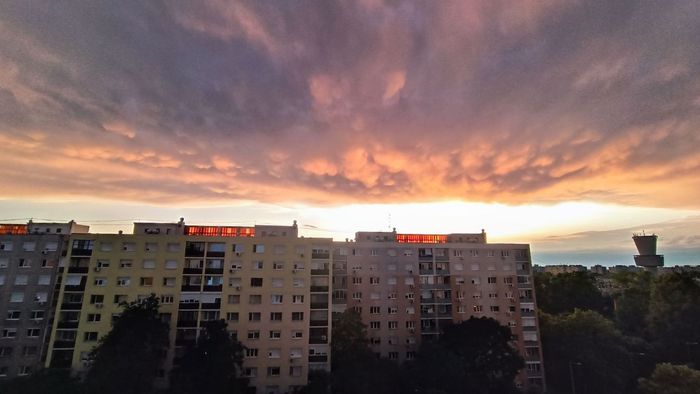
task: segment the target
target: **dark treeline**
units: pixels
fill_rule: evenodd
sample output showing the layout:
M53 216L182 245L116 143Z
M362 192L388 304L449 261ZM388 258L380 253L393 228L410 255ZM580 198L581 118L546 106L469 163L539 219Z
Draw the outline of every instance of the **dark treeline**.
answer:
M700 363L700 274L689 272L654 275L646 271L613 273L606 277L613 289L609 295L602 294L595 282L602 277L586 272L567 273L558 275L535 273L536 293L540 315L541 333L548 393L570 393L575 389L576 393L700 393L700 386L693 383L700 379L700 372L696 370Z

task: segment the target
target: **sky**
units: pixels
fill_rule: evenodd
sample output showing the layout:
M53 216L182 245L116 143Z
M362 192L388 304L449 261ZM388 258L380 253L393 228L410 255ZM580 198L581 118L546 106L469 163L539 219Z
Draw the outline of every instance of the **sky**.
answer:
M700 45L700 1L577 1L567 0L427 2L363 0L338 2L179 1L113 2L4 1L0 10L0 220L36 218L80 220L101 232L129 230L132 220L176 220L181 216L191 223L300 223L305 234L343 239L358 231L396 228L401 232L478 232L485 229L493 241L530 242L546 264L583 254L586 261L632 255L631 233L643 229L660 233L660 246L684 263L700 263Z

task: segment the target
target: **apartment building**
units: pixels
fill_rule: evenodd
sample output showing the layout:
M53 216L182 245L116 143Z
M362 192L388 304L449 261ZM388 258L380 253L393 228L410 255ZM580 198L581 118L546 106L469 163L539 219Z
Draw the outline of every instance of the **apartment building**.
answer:
M371 346L378 356L402 362L413 358L421 342L437 338L443 326L476 317L490 317L511 328L514 344L526 360L526 367L519 377L518 385L544 388L544 376L533 286L529 246L525 244L488 244L485 233L436 235L428 234L398 234L394 232L357 232L354 242L335 243L333 257L333 311L338 313L349 307L360 313L367 327Z
M309 369L330 369L330 289L331 239L298 237L297 225L241 227L219 226L188 226L182 220L177 223L135 223L133 234L80 234L71 237L62 277L56 319L51 336L46 366L69 367L82 374L90 367L89 354L100 338L110 331L114 319L121 311L120 303L137 300L153 293L160 297L162 318L170 323L170 349L157 384L166 386L168 374L186 346L194 343L205 321L226 319L230 332L246 346L244 372L258 393L286 393L306 384Z
M54 290L56 285L59 261L64 252L68 237L72 233L86 233L90 228L73 222L63 223L36 223L31 221L27 224L0 224L0 378L9 378L27 375L40 368L45 357L55 304Z

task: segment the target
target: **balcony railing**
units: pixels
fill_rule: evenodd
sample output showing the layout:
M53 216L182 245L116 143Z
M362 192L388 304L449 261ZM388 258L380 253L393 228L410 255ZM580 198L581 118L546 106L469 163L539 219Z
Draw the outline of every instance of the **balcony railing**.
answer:
M201 286L199 285L182 285L181 290L182 291L199 291L201 290Z
M77 273L84 274L88 273L89 269L89 267L68 267L68 273Z
M221 303L219 302L213 302L211 303L202 303L202 309L220 309L221 307Z
M82 306L82 302L77 302L79 303L65 303L61 304L61 310L65 311L70 310L81 310Z
M54 343L54 349L61 349L74 348L75 346L75 340L56 340Z
M73 248L71 251L71 255L74 256L91 256L92 254L92 249Z
M223 274L223 268L206 268L205 270L205 274Z
M310 326L315 327L324 327L328 326L328 321L326 320L310 320Z
M60 329L77 329L80 322L76 321L59 321L57 324L57 328Z
M324 363L328 361L328 356L326 355L311 355L308 357L308 361L311 363Z
M328 292L329 290L329 286L313 286L313 284L310 288L310 291L313 292Z
M178 320L177 322L177 326L178 328L187 327L197 327L197 320Z
M185 267L184 269L183 267L183 274L201 274L203 269L201 268L196 267L194 268Z
M311 269L310 271L311 275L327 275L329 274L329 270L327 269Z
M330 253L326 252L327 253L321 252L313 252L312 255L312 259L329 259L330 257Z
M221 285L206 285L203 287L203 291L206 292L221 292L223 286Z
M309 344L323 344L328 343L327 337L323 336L319 337L320 336L313 336L309 338Z
M199 307L199 303L194 302L186 303L180 302L179 305L179 309L183 310L187 310L198 309Z
M313 302L310 304L310 308L313 309L328 309L328 303L326 302Z

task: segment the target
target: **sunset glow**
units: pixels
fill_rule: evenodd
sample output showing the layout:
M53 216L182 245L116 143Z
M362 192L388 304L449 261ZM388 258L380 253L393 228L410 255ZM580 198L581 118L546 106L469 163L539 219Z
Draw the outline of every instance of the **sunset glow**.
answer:
M301 234L350 239L355 231L396 229L400 233L437 234L486 231L490 239L531 243L544 249L596 249L600 239L573 235L593 231L621 231L612 248L620 249L633 229L665 228L659 247L700 250L700 70L699 1L629 3L552 1L383 2L377 1L313 3L211 1L196 5L185 2L106 3L91 8L79 3L3 2L0 6L0 206L2 219L75 219L100 232L128 229L132 219L177 221L182 216L192 225L241 226L299 220Z

